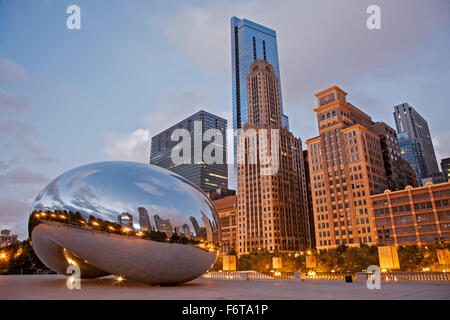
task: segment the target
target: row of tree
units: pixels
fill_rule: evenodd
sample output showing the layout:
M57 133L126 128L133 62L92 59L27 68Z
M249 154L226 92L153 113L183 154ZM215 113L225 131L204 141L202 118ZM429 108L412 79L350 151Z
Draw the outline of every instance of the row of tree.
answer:
M17 241L8 246L0 251L0 274L33 274L40 270L48 269L39 259L36 255L31 245L30 241L27 240L23 241Z
M330 272L333 270L336 272L359 272L365 270L371 265L379 265L378 246L368 246L361 243L360 247L348 247L344 245L332 249L316 251L312 251L312 255L316 255L316 266L315 271L322 272ZM253 270L260 272L269 272L273 270L272 265L272 257L282 257L282 272L309 271L306 267L306 254L280 253L271 253L266 250L256 250L248 254L241 256L237 259L236 268L238 271ZM401 271L420 271L424 268L430 268L430 270L440 270L443 268L439 264L437 256L437 249L450 248L450 244L443 245L435 243L420 247L414 245L406 246L400 246L398 249L398 254ZM212 271L223 270L223 259L219 257L215 265L213 266ZM233 250L226 254L235 255L235 251Z

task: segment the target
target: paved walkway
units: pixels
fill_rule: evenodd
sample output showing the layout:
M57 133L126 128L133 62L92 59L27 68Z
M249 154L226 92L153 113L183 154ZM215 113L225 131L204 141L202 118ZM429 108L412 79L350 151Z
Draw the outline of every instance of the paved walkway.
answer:
M257 300L282 299L286 300L297 299L346 299L361 299L368 300L385 299L389 300L402 299L441 299L450 300L450 284L416 283L382 283L380 290L368 290L364 283L347 283L337 280L308 280L304 281L284 279L274 280L229 280L197 279L186 284L178 286L161 287L123 281L119 286L116 280L110 277L101 279L85 280L81 281L81 290L67 290L66 285L66 277L59 275L9 275L0 277L0 299L41 299L45 300L68 299L119 299L186 300L209 299Z

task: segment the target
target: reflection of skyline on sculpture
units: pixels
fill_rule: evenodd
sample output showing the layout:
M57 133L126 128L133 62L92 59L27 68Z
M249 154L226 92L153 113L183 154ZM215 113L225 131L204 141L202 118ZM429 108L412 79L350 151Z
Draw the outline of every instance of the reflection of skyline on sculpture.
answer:
M44 211L65 210L80 213L86 220L91 215L106 221L113 221L134 229L138 226L150 231L154 228L159 231L165 231L168 236L176 227L177 233L187 230L194 236L203 235L203 230L209 229L212 231L217 229L217 225L213 218L216 213L209 200L201 191L183 178L173 173L155 166L145 164L125 162L104 162L83 166L64 173L51 182L37 197L31 211ZM202 224L202 228L193 226L191 217ZM157 220L166 222L159 225L163 230L159 230ZM207 220L203 217L206 211Z

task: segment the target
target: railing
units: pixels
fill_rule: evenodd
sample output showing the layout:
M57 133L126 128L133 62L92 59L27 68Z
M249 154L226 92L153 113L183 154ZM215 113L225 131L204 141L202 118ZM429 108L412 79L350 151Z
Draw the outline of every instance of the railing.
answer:
M202 276L202 278L219 279L232 279L239 280L262 279L286 279L309 280L344 280L346 277L351 276L352 280L356 280L359 282L365 282L370 274L365 272L350 273L342 272L289 272L273 272L261 273L254 271L225 271L223 272L208 272ZM416 281L439 282L450 282L450 278L449 273L443 272L419 272L397 271L393 271L389 272L381 272L381 281L386 282L399 282Z
M419 272L397 271L392 271L388 272L381 272L381 281L388 282L393 282L418 281L441 282L450 282L450 275L446 272ZM369 274L361 272L362 273L357 273L357 278L363 281L367 280Z
M344 280L347 276L351 276L353 278L351 279L356 279L356 273L336 272L319 272L315 273L305 273L304 278L304 279L308 279L329 280Z
M244 280L251 279L271 279L273 278L265 274L253 271L225 271L223 272L206 272L208 273L202 275L202 278L224 279L238 279L242 280L243 278Z

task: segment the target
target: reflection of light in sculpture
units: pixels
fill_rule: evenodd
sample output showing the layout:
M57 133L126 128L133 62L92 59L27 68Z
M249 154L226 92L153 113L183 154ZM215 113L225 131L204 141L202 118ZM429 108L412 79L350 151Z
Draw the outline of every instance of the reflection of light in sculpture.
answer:
M68 265L75 264L81 268L81 278L91 278L112 274L133 280L156 284L180 283L192 280L208 270L215 262L218 245L218 238L213 236L219 232L217 215L213 206L205 194L186 180L169 171L152 165L128 162L104 162L86 165L64 173L51 182L36 198L29 221L29 232L33 247L39 257L48 267L57 272L64 274ZM153 226L149 217L153 217L155 223Z

